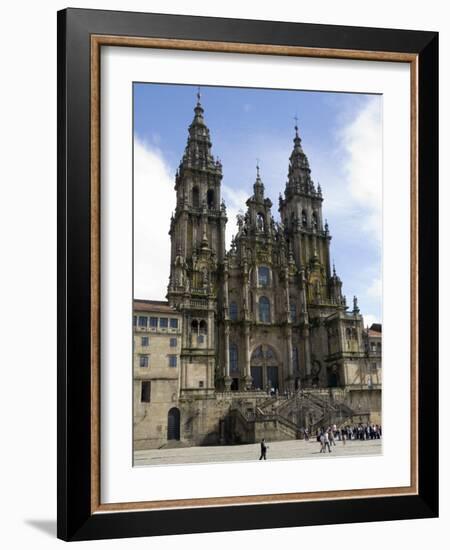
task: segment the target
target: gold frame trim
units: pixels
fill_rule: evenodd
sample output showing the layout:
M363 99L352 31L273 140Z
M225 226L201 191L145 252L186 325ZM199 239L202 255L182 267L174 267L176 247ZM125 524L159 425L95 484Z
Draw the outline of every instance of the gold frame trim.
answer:
M418 55L405 53L297 47L289 46L134 37L106 35L91 35L91 77L90 102L91 128L90 132L91 144L90 176L91 180L91 260L91 514L97 513L139 510L152 510L274 503L339 499L414 495L418 493L418 270ZM410 462L411 484L406 487L275 494L134 502L103 504L100 499L100 299L100 87L100 51L102 46L135 47L248 54L384 61L410 63L410 87L411 113L410 118L411 184L410 207L411 241L410 245L411 263L410 275L411 281L411 437Z

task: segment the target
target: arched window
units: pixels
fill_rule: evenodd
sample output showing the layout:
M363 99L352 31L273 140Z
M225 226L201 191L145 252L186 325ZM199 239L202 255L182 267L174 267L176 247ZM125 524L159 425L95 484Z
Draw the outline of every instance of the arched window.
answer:
M201 320L199 326L199 333L205 335L207 334L207 324L205 320Z
M213 209L214 207L214 191L213 189L209 189L207 192L207 204L209 209Z
M294 373L298 373L299 370L298 365L298 350L296 346L293 346L292 349L292 357L293 371Z
M198 332L198 321L194 319L191 324L191 329L193 333L197 334Z
M233 302L230 303L229 310L229 315L231 320L233 321L237 321L238 317L238 310L237 303L233 301Z
M296 304L291 297L290 306L290 319L292 323L296 323L297 321L297 309Z
M231 343L229 347L229 353L230 373L234 373L238 372L238 349L236 344L232 343Z
M270 271L268 267L264 266L260 266L258 269L258 282L259 286L264 287L265 287L269 286L270 282Z
M259 321L265 323L270 323L270 303L268 298L264 296L262 296L259 300Z
M197 186L195 186L192 190L192 204L194 208L199 208L199 190Z
M379 341L377 344L377 352L381 353L381 344Z
M317 215L315 211L312 215L312 227L313 229L317 229L318 224L317 219Z

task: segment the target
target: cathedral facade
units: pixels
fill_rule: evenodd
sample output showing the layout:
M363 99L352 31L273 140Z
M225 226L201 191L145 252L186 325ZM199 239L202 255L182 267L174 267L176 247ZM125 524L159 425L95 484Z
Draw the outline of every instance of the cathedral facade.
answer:
M323 199L321 187L312 181L310 166L296 125L292 151L287 159L288 175L284 191L278 198L279 223L274 220L272 200L266 196L259 166L256 171L253 193L246 202L246 213L238 216L236 232L228 251L225 244L227 217L226 206L221 197L222 165L212 154L211 137L198 96L185 150L175 177L176 208L170 222L171 260L167 298L169 307L180 316L180 340L178 383L175 402L172 396L170 406L179 410L179 439L188 444L250 442L261 436L276 439L299 437L303 428L313 429L322 422L381 421L381 395L381 377L381 360L375 378L369 356L368 336L355 296L349 308L342 293L342 283L330 261L331 233L322 211Z

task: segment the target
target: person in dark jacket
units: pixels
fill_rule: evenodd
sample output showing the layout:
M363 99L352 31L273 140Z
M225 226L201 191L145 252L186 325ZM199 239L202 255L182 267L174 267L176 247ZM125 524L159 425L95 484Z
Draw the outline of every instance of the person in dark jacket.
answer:
M265 442L265 439L263 438L260 445L261 447L261 454L259 460L262 460L264 457L264 460L266 460L267 446Z

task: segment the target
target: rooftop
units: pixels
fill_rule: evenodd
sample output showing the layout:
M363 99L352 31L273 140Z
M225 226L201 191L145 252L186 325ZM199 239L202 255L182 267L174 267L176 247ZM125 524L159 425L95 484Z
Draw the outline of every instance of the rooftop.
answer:
M133 302L133 308L135 312L161 313L170 314L179 314L175 309L171 307L167 301L166 301L136 299Z

